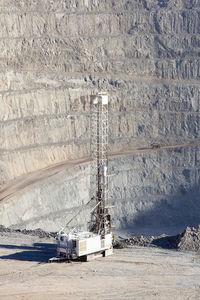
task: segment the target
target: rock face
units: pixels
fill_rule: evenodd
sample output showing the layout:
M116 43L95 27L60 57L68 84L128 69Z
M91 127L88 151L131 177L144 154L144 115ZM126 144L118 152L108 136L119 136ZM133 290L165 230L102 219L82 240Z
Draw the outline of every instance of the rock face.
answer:
M110 164L117 174L111 181L113 200L117 205L113 212L117 226L131 226L137 223L156 224L171 224L196 225L200 216L198 208L200 163L199 149L200 115L200 4L199 0L141 0L103 0L59 0L52 1L1 0L0 7L1 16L0 23L0 128L0 184L2 188L11 181L29 173L62 161L89 155L89 96L99 91L107 91L110 96L110 146L111 152L144 148L155 142L163 146L183 145L173 150L151 151L134 157L115 160ZM46 211L44 207L48 206L48 189L43 188L43 184L47 187L49 181L44 182L13 201L0 207L1 223L7 226L17 224L52 229L28 220L36 217L41 220L56 210L60 225L63 221L59 212L63 206L68 209L70 198L65 189L61 190L59 186L70 178L67 173L51 182L55 204ZM88 195L88 191L81 193L83 186L77 179L71 205L79 206L81 200ZM26 201L28 215L21 211L18 204L23 205ZM87 182L88 177L85 166L81 171ZM41 202L40 213L37 212L37 201ZM36 210L32 209L35 202ZM63 205L62 199L67 199Z
M113 222L117 228L138 227L155 228L157 233L161 227L166 231L167 227L184 228L185 224L198 224L200 207L199 196L199 186L200 174L199 169L195 166L196 162L196 158L200 153L198 148L186 149L176 150L172 150L156 152L152 150L150 153L127 158L113 159L109 161L109 173L114 175L110 177L109 190L110 204L115 206L111 211L113 218ZM6 226L14 225L15 228L25 228L30 229L39 227L49 231L55 231L63 227L80 208L88 202L89 197L90 169L88 165L73 168L59 173L41 182L36 184L15 199L6 202L0 209L0 221ZM77 223L81 228L89 220L89 216L90 205L70 224L73 228Z

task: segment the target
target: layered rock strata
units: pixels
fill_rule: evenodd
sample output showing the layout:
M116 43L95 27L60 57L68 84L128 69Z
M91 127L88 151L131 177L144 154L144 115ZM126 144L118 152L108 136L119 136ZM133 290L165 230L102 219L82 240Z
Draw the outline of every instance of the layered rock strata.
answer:
M165 146L180 145L181 153L178 160L180 176L189 170L199 171L200 93L199 85L200 73L200 4L199 0L149 1L143 0L119 1L99 0L45 1L2 0L0 4L0 50L0 170L0 184L3 189L9 182L27 174L63 161L88 156L90 148L89 133L89 96L99 91L107 91L110 96L110 124L109 139L111 152L133 149L148 148L153 142ZM144 185L143 167L135 173L133 164L131 173L123 174L113 192L123 188L123 178L141 178L138 186L143 192L136 197L136 187L130 185L127 194L119 196L121 206L126 207L114 213L118 224L132 224L137 216L133 206L139 203L138 214L148 210L146 206L149 201L149 193ZM185 185L181 178L171 174L176 174L176 166L170 166L171 155L176 158L176 152L167 155L164 150L155 154L155 170L161 170L161 160L165 160L165 177L158 171L154 175L156 181L150 185L154 191L162 185L168 199L166 203L173 203L180 200L185 208L186 195L176 193L168 188L175 183L180 190ZM195 189L195 196L199 180L197 176L186 184L189 190ZM152 201L162 201L163 195L160 189L157 196L152 195ZM145 166L146 172L151 172L151 163ZM117 163L116 167L121 172L123 165ZM148 154L143 154L143 158L148 160ZM197 213L191 208L191 216ZM191 205L196 204L196 200L192 200ZM125 167L129 160L123 162ZM64 199L67 191L63 191ZM145 199L142 203L141 197Z

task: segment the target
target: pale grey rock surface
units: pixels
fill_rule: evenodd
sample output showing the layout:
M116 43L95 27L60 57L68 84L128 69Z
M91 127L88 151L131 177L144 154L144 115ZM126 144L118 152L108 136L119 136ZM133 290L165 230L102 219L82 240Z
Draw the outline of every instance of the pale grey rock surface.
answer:
M163 151L158 153L150 152L152 153L127 158L113 159L109 161L109 173L113 175L109 180L109 192L110 204L114 206L111 211L116 229L123 229L140 228L145 227L145 231L153 227L156 231L163 230L167 233L178 233L178 231L188 225L197 225L199 221L200 202L199 201L199 189L200 171L196 164L198 163L200 153L198 148L190 148L188 149ZM5 226L13 225L14 228L41 228L50 231L60 230L77 212L82 207L84 208L79 216L74 219L69 228L77 225L81 228L85 228L85 226L89 220L89 211L96 203L84 207L90 196L89 184L90 182L90 167L87 165L66 170L48 179L34 185L17 198L4 204L0 209L0 218ZM184 155L185 161L182 160Z
M116 202L113 212L116 227L129 227L138 224L150 226L158 224L173 225L194 225L199 222L199 182L200 164L199 151L200 115L200 0L151 1L127 0L104 1L92 0L50 1L0 0L0 133L0 184L2 188L12 180L59 162L75 158L80 158L89 155L89 96L99 91L107 91L110 96L110 151L148 147L153 141L165 146L178 144L187 145L199 144L194 147L152 152L129 158L118 159L110 162L110 167L116 174L111 180L111 202ZM73 207L79 207L83 202L87 202L89 173L87 167L81 167L57 175L40 184L34 186L16 199L0 207L0 223L8 226L14 224L24 226L51 230L53 221L57 229L63 223L66 216L65 211L61 213L62 206L67 211Z

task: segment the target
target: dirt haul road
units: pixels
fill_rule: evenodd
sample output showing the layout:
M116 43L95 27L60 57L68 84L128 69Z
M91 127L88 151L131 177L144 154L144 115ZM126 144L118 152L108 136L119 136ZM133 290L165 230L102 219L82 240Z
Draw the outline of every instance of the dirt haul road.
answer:
M148 299L169 300L200 299L200 258L198 255L151 248L132 247L125 249L118 249L114 250L114 255L104 258L99 258L96 260L86 263L75 262L71 263L47 263L48 258L55 255L55 247L53 239L47 239L30 236L17 233L1 233L0 240L0 299L4 300L19 299L37 300L54 299L88 299L113 299L117 300L126 299Z
M32 173L27 174L18 178L7 184L0 189L0 205L2 205L6 202L15 198L33 185L33 184L38 183L45 179L58 173L65 169L68 169L75 166L89 163L90 159L89 157L82 157L84 158L74 160L66 161L59 163L53 165L43 169L38 170ZM123 157L127 157L137 155L141 155L147 152L152 151L154 152L171 150L181 148L188 148L195 147L199 146L199 143L193 143L189 144L183 144L163 146L157 149L148 148L148 147L144 148L126 149L122 151L111 153L109 154L108 158L111 159Z

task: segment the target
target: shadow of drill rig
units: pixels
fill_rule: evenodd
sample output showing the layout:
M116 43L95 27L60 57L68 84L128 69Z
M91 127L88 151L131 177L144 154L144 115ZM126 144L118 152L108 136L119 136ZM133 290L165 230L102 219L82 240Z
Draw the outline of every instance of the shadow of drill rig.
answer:
M39 263L43 263L48 262L49 258L55 256L56 250L56 245L51 243L35 243L31 246L22 246L14 245L0 244L0 248L3 248L13 250L17 250L17 252L8 255L2 256L0 256L0 259L26 261L35 261ZM20 251L18 250L24 250L22 251L18 252Z

